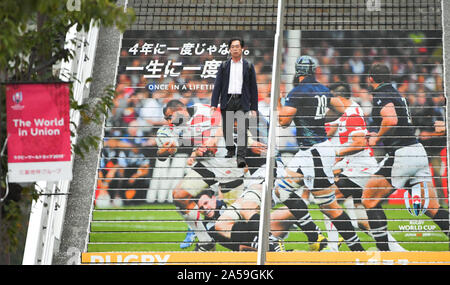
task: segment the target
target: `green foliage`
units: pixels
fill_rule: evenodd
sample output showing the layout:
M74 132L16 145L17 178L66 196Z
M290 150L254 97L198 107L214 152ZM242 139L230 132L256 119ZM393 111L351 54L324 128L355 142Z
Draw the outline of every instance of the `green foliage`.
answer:
M70 95L71 97L70 103L71 109L78 111L80 115L81 122L86 124L93 123L99 125L103 125L103 119L108 116L109 112L113 106L113 100L115 95L115 91L113 86L108 86L100 97L96 98L96 102L91 102L79 104L73 97L72 91ZM84 159L86 153L93 149L97 149L101 140L101 138L97 136L87 135L88 136L78 137L76 143L72 143L72 149L74 153ZM76 128L78 127L72 120L71 124ZM71 136L75 136L75 133L71 132ZM87 81L91 81L90 77Z
M24 234L23 232L26 228L27 216L23 214L28 209L24 209L25 204L20 201L31 201L31 199L37 199L36 191L30 187L22 187L17 184L10 184L9 189L10 193L3 202L0 210L1 212L1 221L0 232L1 244L6 246L0 247L0 256L3 254L7 254L15 251L19 244L20 238ZM4 197L5 191L4 185L2 185L2 197Z
M77 24L77 29L89 30L91 22L105 26L115 26L123 32L127 26L135 20L132 10L124 12L124 8L116 6L115 1L105 0L79 0L78 10L68 8L70 1L52 0L23 0L19 2L12 0L1 0L0 5L0 31L0 70L16 80L45 80L52 76L48 71L54 63L60 60L66 60L73 57L73 51L64 48L65 36L70 27Z
M58 77L53 74L53 66L58 63L73 58L76 52L65 47L65 37L70 28L76 25L78 31L88 31L92 21L96 24L106 27L114 26L122 32L135 20L134 11L117 6L114 0L0 0L0 7L0 78L0 82L24 81L29 82L38 82L57 81ZM37 199L37 194L33 184L23 188L21 192L26 193L17 201L0 202L0 242L2 249L0 255L16 250L18 233L21 229L20 219L23 215L22 210L24 201L29 203L30 199ZM71 108L80 112L83 123L89 123L102 124L104 117L112 106L114 89L109 86L95 104L78 104L71 95ZM100 141L100 137L87 135L81 138L72 146L73 152L82 157L93 148L97 148ZM6 134L5 85L0 85L0 148L4 145ZM6 171L6 156L2 156L0 160L0 192L4 193L6 185L5 181ZM78 80L76 77L70 80Z

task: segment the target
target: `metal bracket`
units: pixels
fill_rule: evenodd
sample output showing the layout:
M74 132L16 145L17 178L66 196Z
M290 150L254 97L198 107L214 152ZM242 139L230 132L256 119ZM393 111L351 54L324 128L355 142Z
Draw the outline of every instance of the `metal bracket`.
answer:
M55 191L56 189L55 193L44 193L45 189L42 189L39 184L36 184L36 186L40 188L42 191L43 192L38 192L38 195L47 196L57 196L61 195L62 196L66 195L68 196L72 194L70 192L66 193L57 193L61 190L58 188L59 187L55 185Z

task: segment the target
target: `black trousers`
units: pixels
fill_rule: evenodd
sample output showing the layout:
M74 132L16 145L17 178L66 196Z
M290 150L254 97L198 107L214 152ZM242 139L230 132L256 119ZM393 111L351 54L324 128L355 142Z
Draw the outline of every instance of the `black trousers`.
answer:
M226 143L226 147L228 151L235 152L236 150L235 142L234 138L235 128L237 131L237 138L236 142L237 146L237 158L245 159L247 151L247 144L249 124L249 112L242 109L240 101L240 96L232 96L228 102L226 109L221 109L223 134Z

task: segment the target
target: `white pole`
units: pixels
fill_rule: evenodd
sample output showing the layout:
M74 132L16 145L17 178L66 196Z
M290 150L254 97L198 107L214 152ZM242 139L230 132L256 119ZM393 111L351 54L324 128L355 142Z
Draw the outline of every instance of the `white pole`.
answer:
M257 265L264 265L266 260L266 253L268 249L268 240L270 228L271 195L274 179L274 175L273 170L275 166L276 129L278 125L278 120L276 116L278 97L279 97L280 83L281 52L283 44L284 14L284 0L278 0L277 23L274 46L274 54L272 68L272 74L271 97L269 123L269 127L267 153L266 166L265 180L262 191L262 198L260 215Z
M38 200L34 201L33 200L30 217L28 227L22 265L35 265L40 264L38 261L41 251L41 244L42 240L41 237L42 223L44 207L44 200L48 197L44 196L40 196Z

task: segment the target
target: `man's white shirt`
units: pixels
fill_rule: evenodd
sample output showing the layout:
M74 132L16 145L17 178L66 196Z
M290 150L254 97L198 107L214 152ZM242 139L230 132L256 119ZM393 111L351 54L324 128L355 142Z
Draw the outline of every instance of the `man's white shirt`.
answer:
M242 57L238 62L234 62L232 59L230 62L230 73L228 90L228 94L241 94L242 90L243 78L243 62Z

